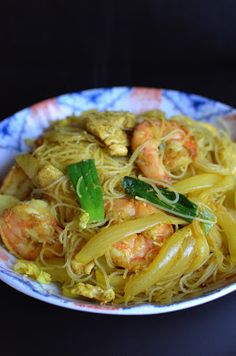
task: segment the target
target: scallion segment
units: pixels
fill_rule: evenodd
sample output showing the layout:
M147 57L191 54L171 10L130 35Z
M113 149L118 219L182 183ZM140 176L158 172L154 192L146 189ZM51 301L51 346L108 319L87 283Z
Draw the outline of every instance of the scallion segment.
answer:
M183 218L188 222L190 222L194 219L202 220L204 224L204 229L207 234L211 226L215 223L216 219L215 215L209 210L211 209L203 208L199 209L198 205L197 205L191 201L185 196L183 194L179 194L179 198L177 202L174 202L176 200L176 196L175 192L159 187L158 188L163 196L174 203L169 203L160 199L157 195L157 193L151 185L141 180L131 177L125 176L122 182L122 185L126 193L130 195L135 198L140 198L145 200L166 211Z
M66 169L76 193L79 202L82 209L89 214L89 223L98 222L104 222L104 210L103 195L96 168L94 159L87 159L67 166Z

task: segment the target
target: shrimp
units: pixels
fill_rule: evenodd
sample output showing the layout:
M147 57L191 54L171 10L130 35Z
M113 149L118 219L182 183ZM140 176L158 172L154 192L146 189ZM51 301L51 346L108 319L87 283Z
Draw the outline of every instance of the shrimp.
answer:
M18 257L28 260L35 260L39 255L43 247L45 247L44 257L47 258L53 257L53 252L58 253L62 252L62 246L58 239L58 235L62 231L50 211L48 203L42 200L37 200L33 199L29 201L19 203L13 207L5 210L0 218L0 235L4 243L11 253Z
M132 272L140 270L147 266L159 252L161 247L174 232L173 228L171 224L159 224L141 233L132 235L125 239L114 244L110 250L110 254L113 264L119 267L125 268ZM117 199L113 201L112 207L110 204L106 204L105 208L107 215L112 214L113 221L118 222L124 221L132 218L144 216L152 214L158 211L158 209L147 203L132 199Z
M142 150L138 156L136 163L143 174L148 178L164 180L169 181L170 179L167 172L168 171L172 174L181 174L183 171L183 167L187 167L197 155L197 147L194 138L190 136L188 130L175 121L173 120L159 120L146 120L136 126L134 130L131 145L133 151L143 145Z

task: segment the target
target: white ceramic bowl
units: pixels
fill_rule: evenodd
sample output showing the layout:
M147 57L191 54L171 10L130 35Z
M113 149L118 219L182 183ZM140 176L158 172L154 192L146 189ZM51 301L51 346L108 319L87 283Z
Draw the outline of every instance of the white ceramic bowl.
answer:
M72 114L79 115L82 111L90 109L109 110L126 110L136 113L158 108L164 111L168 117L177 114L184 114L196 120L201 120L214 123L222 117L230 125L233 136L236 140L236 110L229 106L197 95L170 90L135 87L114 87L116 88L96 89L88 90L64 95L38 103L15 114L0 123L0 177L2 178L18 153L26 151L27 147L23 141L27 138L35 138L55 120L61 119ZM16 273L11 269L15 259L4 247L0 245L0 279L7 284L21 292L40 300L63 307L83 311L107 314L130 315L159 314L184 309L211 301L236 290L236 278L227 281L213 290L199 297L168 305L162 306L155 304L144 304L137 306L101 305L96 303L62 297L56 285L42 285L30 279Z

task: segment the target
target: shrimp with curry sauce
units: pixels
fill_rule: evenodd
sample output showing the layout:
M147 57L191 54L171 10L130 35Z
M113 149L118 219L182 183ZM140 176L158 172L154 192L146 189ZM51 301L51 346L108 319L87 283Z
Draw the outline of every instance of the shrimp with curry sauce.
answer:
M14 206L8 209L6 209L0 217L0 235L4 243L12 253L18 257L28 260L35 260L39 255L43 247L45 247L45 257L49 258L61 253L63 249L58 237L62 230L55 219L51 214L49 206L47 202L39 199L33 199L26 202L20 202Z
M138 156L136 163L143 174L148 178L157 179L165 181L170 181L172 177L178 178L181 174L188 166L197 155L197 146L195 140L189 133L187 129L174 120L161 120L157 118L150 118L137 125L134 130L131 145L134 152L138 147L143 146L141 151Z
M147 266L154 258L158 253L163 245L169 238L173 234L174 230L172 224L158 224L153 227L142 232L143 233L134 234L125 239L113 244L110 253L114 265L128 269L130 271L135 271L140 270ZM115 199L112 204L112 210L108 211L111 207L110 204L106 204L107 215L116 223L139 217L150 215L156 213L158 209L149 204L133 199Z

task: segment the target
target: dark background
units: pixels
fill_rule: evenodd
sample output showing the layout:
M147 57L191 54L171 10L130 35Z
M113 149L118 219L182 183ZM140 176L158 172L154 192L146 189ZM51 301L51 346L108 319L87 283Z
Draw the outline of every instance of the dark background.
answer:
M66 1L6 0L0 2L0 120L16 111L43 99L65 93L87 88L119 85L148 86L170 88L193 92L219 100L236 107L236 4L234 0L146 0L134 1L102 0ZM1 301L0 308L0 343L1 355L135 355L204 355L236 355L236 297L235 293L208 304L172 314L140 317L121 317L87 314L66 310L31 299L1 283L0 290Z

